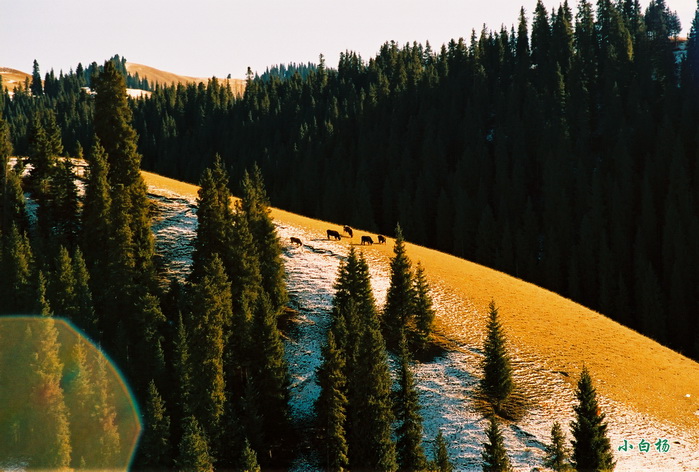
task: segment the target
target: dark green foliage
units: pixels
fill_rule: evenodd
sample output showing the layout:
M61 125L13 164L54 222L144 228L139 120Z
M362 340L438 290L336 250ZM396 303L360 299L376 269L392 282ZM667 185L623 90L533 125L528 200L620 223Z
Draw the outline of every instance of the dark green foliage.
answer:
M249 442L246 438L245 442L245 446L244 446L239 469L242 472L260 472L261 470L257 460L257 456L255 452L251 447Z
M432 331L435 314L432 304L432 300L430 294L430 287L428 282L422 265L418 262L414 277L414 285L413 289L414 297L414 306L415 326L412 332L413 342L418 349L424 349L426 346Z
M563 472L568 471L571 469L568 450L565 439L565 435L559 423L555 421L551 431L551 443L546 445L546 454L544 460L544 465L556 472Z
M435 439L433 468L439 472L453 472L454 467L449 458L447 448L447 444L440 429Z
M170 418L165 408L165 404L157 389L155 382L151 381L148 388L148 395L147 402L145 406L144 425L144 430L138 451L139 457L138 462L145 467L160 468L168 468L172 459L172 450L170 442Z
M40 72L39 65L36 59L33 62L33 66L31 86L30 90L34 96L39 96L43 94L43 86Z
M489 306L489 320L487 328L487 335L484 346L483 377L481 384L481 389L485 393L495 409L496 413L500 413L503 405L507 400L514 389L510 359L506 349L506 341L502 326L499 320L498 311L493 300Z
M225 388L223 361L226 328L230 325L231 313L231 290L221 260L216 256L206 262L200 281L191 286L191 312L187 321L189 328L188 349L190 354L191 370L191 385L190 398L191 412L201 423L212 447L216 441L224 412Z
M202 430L197 419L193 416L189 416L183 419L183 434L179 444L179 454L176 463L178 470L189 472L213 472L213 458L211 457L209 447L206 436Z
M87 348L83 342L77 342L72 350L69 363L66 367L65 397L67 406L70 413L70 431L72 450L71 455L73 467L79 467L91 454L91 447L90 436L95 432L90 427L94 425L92 416L91 406L95 394L92 370L87 357Z
M266 192L260 168L256 164L251 173L245 172L242 181L242 197L237 208L246 218L255 246L256 252L259 258L259 269L262 280L262 287L269 296L272 307L278 314L286 304L288 299L284 277L284 267L281 260L281 246L274 225L270 216L269 202Z
M336 343L333 329L328 331L327 342L322 351L323 361L317 372L316 381L322 390L315 404L316 412L324 446L322 452L323 461L327 470L338 472L348 469L348 448L346 434L347 390L347 382L345 370L346 363L344 355Z
M1 261L2 267L0 277L3 282L0 286L0 312L12 314L30 313L34 305L34 294L32 277L33 263L32 249L26 234L20 233L16 225L12 225L8 232L3 235L3 248Z
M486 430L486 436L487 440L483 446L483 450L481 454L483 462L483 472L510 472L512 469L509 458L506 451L502 434L498 421L495 416L490 416L488 428Z
M420 407L414 380L409 361L409 353L404 339L401 343L400 358L401 362L399 374L399 389L396 401L396 414L399 425L397 431L397 453L400 470L416 471L425 470L427 463L422 445L422 418L419 411Z
M573 448L572 463L576 470L605 471L613 470L615 466L609 439L607 435L607 424L604 420L606 415L600 411L596 395L596 391L592 384L592 380L587 368L583 367L576 391L578 403L574 408L575 418L571 423L572 443Z
M396 225L396 237L394 247L394 255L391 261L391 277L382 319L384 335L388 345L394 348L398 346L399 341L405 334L408 322L413 321L415 296L413 290L413 278L410 261L406 253L405 244L401 227Z

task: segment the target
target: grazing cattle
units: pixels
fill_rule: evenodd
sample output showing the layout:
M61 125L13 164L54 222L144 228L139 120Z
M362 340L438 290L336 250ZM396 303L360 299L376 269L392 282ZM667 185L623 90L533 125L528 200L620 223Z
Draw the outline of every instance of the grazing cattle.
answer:
M292 237L290 238L291 244L295 244L298 246L302 246L302 242L299 238L295 237Z
M344 232L350 235L349 236L351 239L353 236L353 231L351 227L347 225L345 225L343 229Z
M386 238L382 235L378 235L378 243L381 244L385 244L386 242Z
M361 239L361 245L370 244L368 245L373 245L373 241L371 237L369 236L362 236Z
M337 240L341 240L341 236L339 232L337 231L328 229L327 232L327 238L329 239L333 238Z

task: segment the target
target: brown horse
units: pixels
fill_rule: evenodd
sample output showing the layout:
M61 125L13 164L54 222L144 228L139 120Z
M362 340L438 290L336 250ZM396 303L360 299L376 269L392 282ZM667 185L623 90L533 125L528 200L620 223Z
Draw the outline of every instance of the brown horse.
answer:
M366 235L361 237L361 245L370 244L368 245L373 245L373 241L371 237Z
M386 238L382 235L378 235L378 243L381 244L385 244L386 242Z
M343 229L344 232L350 235L349 236L351 239L353 236L353 231L351 227L347 225L345 225Z

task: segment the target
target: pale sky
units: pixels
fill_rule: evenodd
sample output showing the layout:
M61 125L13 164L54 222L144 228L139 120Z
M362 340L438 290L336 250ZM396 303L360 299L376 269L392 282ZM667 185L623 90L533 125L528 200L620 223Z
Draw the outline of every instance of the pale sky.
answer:
M537 0L356 0L349 2L330 0L121 0L5 0L0 7L0 67L8 67L31 73L33 59L37 59L42 76L50 69L67 71L81 62L85 65L93 61L100 63L117 53L128 60L178 74L200 77L244 77L248 66L261 74L267 66L283 63L318 62L319 53L325 54L327 66L336 67L340 53L348 50L357 52L366 60L374 56L384 42L394 40L401 46L408 42L429 40L434 51L453 38L470 38L472 28L479 33L484 23L493 30L516 23L520 6L524 6L530 19ZM671 10L677 10L685 36L689 30L697 5L695 0L665 0ZM559 6L560 0L544 0L548 9ZM577 0L568 0L571 7L577 6ZM645 9L650 0L640 0Z

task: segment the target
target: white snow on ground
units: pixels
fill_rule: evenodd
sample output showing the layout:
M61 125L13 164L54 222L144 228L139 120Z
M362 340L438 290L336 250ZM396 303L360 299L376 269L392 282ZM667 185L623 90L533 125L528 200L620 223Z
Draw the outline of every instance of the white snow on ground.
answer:
M437 313L462 327L462 335L453 340L458 347L429 362L420 363L414 368L424 421L426 451L431 458L433 440L440 428L449 444L450 456L458 471L481 470L481 454L487 420L474 407L472 399L479 377L485 313L475 313L471 303L456 296L446 287L436 282L431 293ZM291 374L291 414L301 431L306 431L313 418L313 404L319 393L315 380L315 372L321 361L320 353L329 325L334 282L337 276L339 263L346 256L347 247L304 228L277 224L282 247L292 305L299 313L286 334L285 346ZM543 467L544 444L548 443L553 421L559 421L566 432L573 417L574 393L562 374L548 367L545 359L539 359L526 348L513 342L510 347L517 382L533 398L531 408L521 422L504 424L504 435L507 449L516 471L529 471ZM617 464L616 471L699 471L699 432L687 432L644 416L621 404L600 396L600 402L609 422L609 435ZM191 263L191 244L196 226L195 201L152 186L149 191L158 208L153 228L156 235L156 248L168 274L183 277ZM388 261L372 252L371 247L360 248L369 262L375 297L380 306L384 302L389 282ZM303 443L291 470L319 470L317 459L307 445ZM671 449L667 452L658 452L653 445L658 439L667 439ZM650 450L642 453L637 447L641 439L650 442ZM618 451L625 439L635 446L626 452ZM288 244L291 236L300 238L304 244L299 247ZM565 373L576 379L579 372Z

